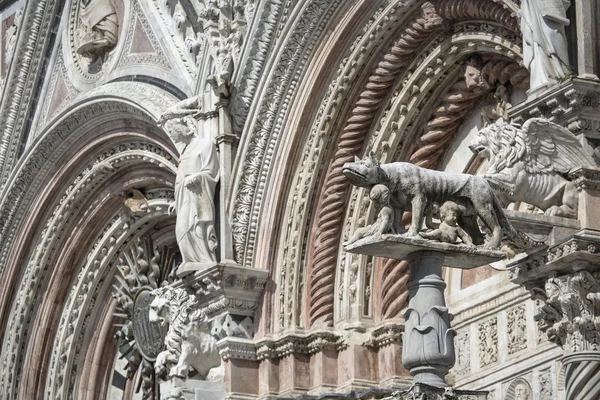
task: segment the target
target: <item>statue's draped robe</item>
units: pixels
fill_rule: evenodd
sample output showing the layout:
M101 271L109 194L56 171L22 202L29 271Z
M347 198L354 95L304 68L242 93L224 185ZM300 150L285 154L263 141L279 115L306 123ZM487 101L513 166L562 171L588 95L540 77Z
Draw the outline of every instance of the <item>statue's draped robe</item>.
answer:
M185 149L181 157L175 184L175 197L177 213L176 228L176 236L183 262L205 263L216 262L215 251L217 240L214 224L215 217L214 194L216 185L219 179L219 165L215 145L210 138L196 136ZM183 181L187 178L193 179L193 185L185 186Z
M531 89L555 82L569 74L568 48L565 31L565 26L569 26L569 21L566 17L566 12L570 4L569 0L523 0L521 6L521 27L523 38L523 47L524 65L529 70L531 77Z
M118 21L115 8L114 7L110 0L91 0L87 2L84 1L79 12L79 16L84 24L90 29L95 30L101 33L103 38L107 40L109 46L113 46L117 43L118 37ZM100 39L96 37L95 39Z

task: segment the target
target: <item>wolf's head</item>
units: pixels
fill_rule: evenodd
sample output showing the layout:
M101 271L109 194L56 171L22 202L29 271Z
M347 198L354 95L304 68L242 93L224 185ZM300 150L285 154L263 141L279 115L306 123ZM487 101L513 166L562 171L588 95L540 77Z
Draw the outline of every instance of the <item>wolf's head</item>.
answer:
M361 187L369 187L379 183L380 171L380 164L378 159L374 152L370 152L369 156L362 160L355 156L355 162L349 162L344 164L342 172L353 185Z

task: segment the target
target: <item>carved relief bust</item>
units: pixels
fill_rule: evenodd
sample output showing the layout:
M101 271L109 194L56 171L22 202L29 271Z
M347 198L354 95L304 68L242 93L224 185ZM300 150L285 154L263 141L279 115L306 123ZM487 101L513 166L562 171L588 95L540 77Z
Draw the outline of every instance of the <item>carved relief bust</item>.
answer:
M511 383L507 391L505 399L508 400L533 400L532 390L528 382L522 378L518 378Z

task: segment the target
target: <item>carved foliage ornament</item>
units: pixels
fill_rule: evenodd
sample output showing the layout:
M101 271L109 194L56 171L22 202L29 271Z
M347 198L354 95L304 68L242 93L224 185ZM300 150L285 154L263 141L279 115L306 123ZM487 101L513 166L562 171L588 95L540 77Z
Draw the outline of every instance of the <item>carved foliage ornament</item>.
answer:
M547 334L550 341L562 346L567 354L583 351L600 351L600 272L593 273L583 270L572 274L549 278L544 285L543 289L539 287L532 289L532 297L538 301L539 306L539 312L536 318L541 320L540 329Z

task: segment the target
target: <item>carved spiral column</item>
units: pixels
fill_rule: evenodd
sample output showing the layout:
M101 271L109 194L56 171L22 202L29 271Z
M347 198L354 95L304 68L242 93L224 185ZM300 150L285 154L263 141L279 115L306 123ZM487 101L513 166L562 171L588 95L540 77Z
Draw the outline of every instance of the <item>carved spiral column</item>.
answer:
M467 116L473 111L473 107L485 97L489 92L490 87L509 83L516 87L525 88L529 87L529 73L516 62L503 60L490 60L481 65L475 57L468 62L473 72L465 78L473 80L473 82L467 81L462 78L452 86L448 93L444 95L439 105L434 109L433 114L426 126L424 133L419 137L416 151L410 156L410 162L425 168L436 168L440 161L446 149L454 139L455 135Z
M365 88L360 95L349 120L342 132L338 142L337 150L329 169L323 185L325 192L322 196L318 211L315 236L311 252L310 302L309 321L311 326L318 322L330 325L333 320L333 288L335 284L335 268L340 239L339 233L349 186L348 182L342 173L342 168L345 163L351 161L359 152L363 145L365 138L382 101L386 96L389 89L394 83L401 68L410 62L412 55L431 34L441 28L442 20L436 13L431 3L425 3L422 8L422 15L413 22L400 36L369 78Z

